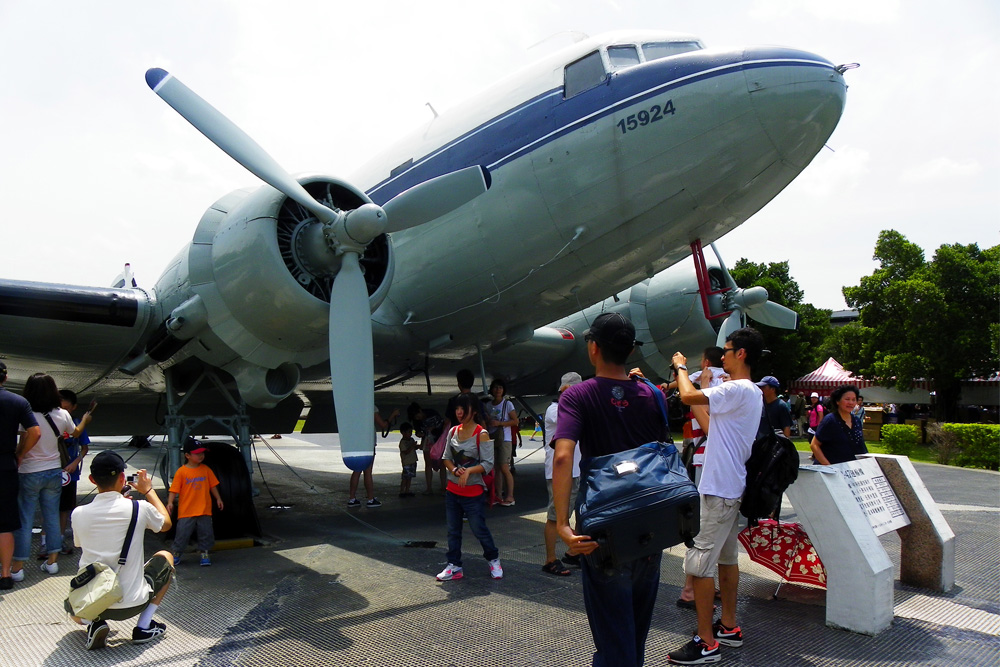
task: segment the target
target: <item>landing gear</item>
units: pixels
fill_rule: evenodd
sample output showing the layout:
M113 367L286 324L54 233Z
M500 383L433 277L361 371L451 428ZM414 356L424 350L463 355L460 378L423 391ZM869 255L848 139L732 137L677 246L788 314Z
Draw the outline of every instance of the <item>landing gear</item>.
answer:
M175 385L175 372L172 368L165 371L167 407L166 422L168 437L168 451L166 459L166 469L161 471L161 476L167 485L174 474L184 462L181 453L183 444L196 428L206 422L214 422L222 427L234 439L246 466L248 474L252 477L251 449L252 445L251 429L245 403L236 391L230 391L212 368L206 368L201 371L183 394L177 391ZM207 415L185 416L182 412L183 408L199 390L205 391L209 389L203 386L206 380L226 399L234 412L228 416ZM253 496L258 495L259 491L253 486Z

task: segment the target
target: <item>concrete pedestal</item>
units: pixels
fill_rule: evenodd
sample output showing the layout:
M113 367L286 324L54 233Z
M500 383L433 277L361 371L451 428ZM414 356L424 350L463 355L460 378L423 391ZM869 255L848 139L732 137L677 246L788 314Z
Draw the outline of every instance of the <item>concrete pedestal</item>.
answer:
M897 530L901 543L901 566L900 579L902 583L939 592L948 592L955 584L955 536L909 459L903 456L869 454L865 456L876 460L910 520L911 524Z
M827 577L826 621L828 626L841 628L868 635L874 635L890 626L893 616L893 565L842 476L837 471L816 467L800 468L798 480L785 491L826 569Z

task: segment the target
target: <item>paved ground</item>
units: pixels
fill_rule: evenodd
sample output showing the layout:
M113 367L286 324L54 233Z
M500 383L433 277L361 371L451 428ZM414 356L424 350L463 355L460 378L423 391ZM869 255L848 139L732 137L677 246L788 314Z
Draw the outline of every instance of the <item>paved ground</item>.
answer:
M397 498L399 464L394 439L379 442L375 485L384 505L378 509L347 510L347 476L334 436L287 437L257 445L261 471L254 474L261 493L255 502L268 541L264 546L216 552L210 569L184 562L158 617L169 625L164 639L138 647L128 642L133 622L113 623L107 650L89 653L83 650L84 634L60 609L79 556L62 557L58 576L43 575L32 562L24 582L0 596L0 666L63 665L395 665L468 666L589 665L592 645L582 605L579 574L559 579L540 572L545 495L540 451L517 464L517 506L490 510L489 523L501 552L506 578L492 581L467 532L466 579L439 584L432 576L443 567L446 538L442 497ZM755 563L744 562L739 594L739 615L747 640L741 649L724 649L724 664L753 665L998 665L1000 657L1000 474L920 464L916 466L957 536L956 589L942 596L896 584L893 627L872 638L824 627L824 591L785 584L775 601L776 576ZM694 613L674 606L682 581L682 547L666 551L657 606L647 649L647 665L666 665L666 653L686 641L694 625ZM152 468L155 450L121 449L132 465ZM889 533L882 542L898 567L899 539ZM435 548L408 548L406 541L437 541ZM100 439L95 448L122 447L115 439ZM156 535L146 541L147 554L163 544ZM423 491L422 475L414 488Z

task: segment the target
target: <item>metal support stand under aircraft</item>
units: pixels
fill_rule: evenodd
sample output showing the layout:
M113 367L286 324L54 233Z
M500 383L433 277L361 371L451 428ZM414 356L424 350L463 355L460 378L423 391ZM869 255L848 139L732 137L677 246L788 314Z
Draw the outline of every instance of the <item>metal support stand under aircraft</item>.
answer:
M175 391L173 368L165 371L167 407L166 423L168 438L168 448L166 470L161 470L161 476L168 487L173 474L183 463L181 452L183 444L198 426L206 422L215 422L224 428L235 440L251 478L252 474L251 452L252 438L249 418L245 403L238 393L229 391L213 369L204 369L182 396ZM198 390L206 379L216 388L234 410L231 416L202 415L196 416L186 416L181 413L185 405ZM254 486L253 494L257 496L258 490Z

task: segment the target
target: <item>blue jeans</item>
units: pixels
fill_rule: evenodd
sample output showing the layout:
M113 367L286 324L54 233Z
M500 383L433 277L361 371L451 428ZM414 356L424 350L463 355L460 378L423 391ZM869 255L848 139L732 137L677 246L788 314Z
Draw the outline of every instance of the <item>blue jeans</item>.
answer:
M489 561L498 558L499 552L485 521L486 501L485 492L476 497L466 497L447 491L446 495L445 504L448 535L448 551L446 555L448 562L456 566L462 567L462 549L463 515L468 517L471 531L481 544L484 551L484 558Z
M639 559L624 564L611 576L589 566L585 558L582 562L582 577L584 602L596 650L592 662L593 667L643 666L644 660L644 651L658 590L662 554Z
M40 505L42 516L42 525L46 538L46 549L49 554L59 552L62 545L62 538L59 521L59 505L61 493L61 468L31 473L20 473L18 501L21 527L14 535L15 539L14 560L23 561L30 559L31 538L36 507Z

